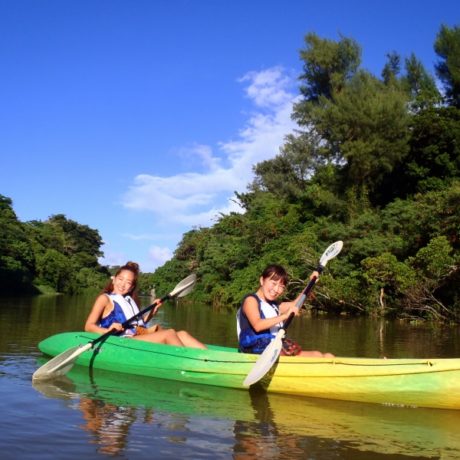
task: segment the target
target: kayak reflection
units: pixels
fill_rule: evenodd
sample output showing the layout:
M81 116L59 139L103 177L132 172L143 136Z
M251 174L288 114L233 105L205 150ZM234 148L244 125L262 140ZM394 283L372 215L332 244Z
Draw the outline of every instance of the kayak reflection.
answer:
M165 425L171 424L170 437L190 435L197 419L208 425L210 433L215 427L218 419L233 428L233 454L235 458L248 458L256 452L270 450L273 454L284 449L313 449L320 443L323 450L328 444L330 449L351 449L364 452L448 458L460 458L460 441L457 433L460 420L460 411L416 408L391 407L351 402L303 398L288 395L268 394L262 391L246 391L164 380L131 375L127 378L121 378L122 374L96 369L90 375L87 368L76 366L67 375L55 380L34 383L34 388L49 398L65 400L70 408L77 408L82 412L84 423L81 428L92 434L92 442L98 443L100 451L111 454L120 454L126 449L128 434L134 426L162 423L163 435Z

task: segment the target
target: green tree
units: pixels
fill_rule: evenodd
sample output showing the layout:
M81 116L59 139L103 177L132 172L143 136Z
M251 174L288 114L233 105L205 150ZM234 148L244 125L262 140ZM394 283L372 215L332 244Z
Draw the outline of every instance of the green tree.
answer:
M315 215L333 214L340 218L343 214L344 201L338 198L340 187L335 167L331 164L324 164L323 149L319 137L311 131L307 131L287 136L285 145L281 149L281 153L272 159L263 161L254 167L255 178L249 189L254 192L261 191L270 192L273 196L278 197L300 207L301 219L307 219Z
M46 222L52 229L55 235L59 237L63 253L67 255L72 256L78 253L85 253L93 256L91 263L97 267L97 257L102 256L101 246L103 242L99 232L77 222L67 218L62 214L57 214L49 218Z
M51 287L58 292L72 291L69 287L72 281L72 277L75 276L72 265L67 257L54 249L47 249L44 254L37 259L37 267L39 282Z
M391 172L408 151L408 127L409 117L406 109L407 97L402 91L383 84L366 72L360 72L338 93L333 97L333 101L324 106L318 106L311 110L311 118L316 129L329 144L331 159L342 165L341 169L345 180L346 187L356 187L360 193L366 189L370 194L374 191L385 175ZM385 201L385 197L374 197L380 201Z
M321 148L316 150L317 157L312 164L323 164L332 163L338 167L342 176L342 190L337 192L342 194L353 186L359 199L368 195L375 204L388 203L388 198L384 195L375 194L379 184L383 183L385 176L391 173L408 152L408 131L409 115L407 109L409 96L396 79L399 68L399 57L395 54L389 55L390 61L386 72L388 82L395 79L395 84L385 84L367 72L359 69L360 61L360 47L352 40L343 38L338 42L319 39L314 33L306 36L307 49L301 51L301 57L304 61L304 72L300 78L307 83L300 89L305 98L294 106L293 117L306 131L314 133Z
M58 288L59 292L73 293L88 288L92 288L99 283L101 279L107 275L107 270L99 265L98 257L102 256L101 247L103 243L98 231L67 218L62 214L57 214L44 221L32 221L25 224L29 240L32 246L37 262L37 272L38 278L37 282L41 285L48 286L54 289ZM43 266L43 260L50 261L53 257L57 257L49 269ZM62 273L57 272L62 269Z
M35 260L33 251L23 226L18 220L13 208L11 199L0 194L0 282L2 282L3 292L8 293L14 293L34 290L32 284L34 274Z
M452 248L445 236L437 236L431 240L427 246L422 248L417 252L416 256L410 259L411 265L417 270L424 280L430 279L436 281L438 281L448 276L452 270L455 264L455 259L451 256Z
M390 53L381 80L360 68L360 48L353 40L341 38L338 42L321 39L314 34L307 34L306 48L300 52L304 63L300 89L302 98L294 107L293 117L299 124L298 130L287 138L278 156L254 166L255 177L245 193L236 194L236 198L244 210L242 214L223 215L213 227L196 229L185 234L172 259L152 274L156 287L172 285L193 270L198 274L199 282L191 297L216 306L237 307L245 293L257 287L257 279L266 263L280 263L286 267L292 279L285 296L292 299L308 278L324 248L339 238L345 242L344 250L328 267L316 289L313 310L354 314L379 314L432 319L460 321L460 193L458 149L460 142L458 108L439 105L439 94L433 79L414 55L405 60L405 73L401 72L401 57L395 52ZM448 71L453 69L450 51Z
M441 102L441 95L432 76L428 73L422 63L421 63L413 53L405 62L406 74L402 79L402 85L410 95L411 99L411 109L416 112L420 110L427 109L435 106Z
M460 177L460 110L452 107L446 108L435 108L423 111L413 118L409 153L401 170L403 174L402 181L405 186L404 191L408 193L421 192L442 188L453 179Z
M303 63L303 72L299 79L307 84L300 86L300 91L306 101L311 102L318 103L321 98L331 99L333 94L340 92L345 83L355 74L361 62L361 47L352 39L344 37L338 42L331 40L319 38L316 34L310 33L305 36L305 40L306 48L300 51L300 56ZM296 109L294 114L297 118L302 119L301 115L303 111L304 104L300 104Z
M251 188L255 191L259 189L263 191L268 191L291 202L297 200L302 193L306 190L314 170L313 162L315 158L314 152L310 153L309 150L315 150L311 140L305 141L305 137L296 137L290 136L291 144L287 144L286 149L279 155L274 158L257 164L254 168L255 178Z
M383 80L386 85L397 85L398 83L399 76L401 69L401 58L399 54L395 52L387 54L387 61L382 71L382 76Z
M362 261L363 270L363 277L370 289L371 294L369 301L372 310L384 313L389 309L394 310L398 307L398 303L403 297L405 292L411 287L415 285L416 279L415 272L406 264L397 260L393 254L385 252L376 257L367 258Z
M458 320L460 316L460 311L457 304L450 302L458 299L458 291L452 290L452 282L458 282L460 271L460 258L452 256L452 247L445 236L436 236L427 245L419 250L415 256L408 259L408 263L416 270L419 278L419 283L407 292L405 307L405 312L411 314L415 313L419 316L437 320ZM451 298L454 292L454 299Z
M446 99L449 104L454 106L460 109L460 27L457 26L452 28L442 25L436 39L434 48L440 59L435 67L438 78L443 82L445 90Z

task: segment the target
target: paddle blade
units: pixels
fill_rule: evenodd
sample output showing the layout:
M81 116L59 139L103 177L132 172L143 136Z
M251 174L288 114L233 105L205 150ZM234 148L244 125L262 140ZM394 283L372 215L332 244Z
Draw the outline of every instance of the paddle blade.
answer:
M343 245L343 241L339 240L330 245L324 252L320 259L319 264L320 266L325 267L329 260L330 260L335 257L341 252Z
M246 377L243 383L244 386L249 386L257 382L265 376L271 368L278 358L281 352L282 348L282 341L285 335L285 329L280 329L275 337L260 356L249 373Z
M56 356L50 360L34 372L31 380L42 380L51 379L65 374L71 369L77 359L82 353L91 348L92 343L88 343L88 344L71 348Z
M189 294L194 288L195 287L195 283L193 283L193 284L185 289L176 296L179 298L183 297Z
M192 291L196 283L196 274L191 274L180 282L178 283L174 289L169 295L170 298L175 297L182 297L186 295Z

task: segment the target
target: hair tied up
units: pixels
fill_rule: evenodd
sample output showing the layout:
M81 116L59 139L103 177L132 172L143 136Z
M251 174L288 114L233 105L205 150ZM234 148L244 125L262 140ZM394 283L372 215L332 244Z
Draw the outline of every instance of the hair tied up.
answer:
M122 267L122 268L130 270L136 273L140 272L139 271L139 264L135 263L137 262L128 261L124 267Z

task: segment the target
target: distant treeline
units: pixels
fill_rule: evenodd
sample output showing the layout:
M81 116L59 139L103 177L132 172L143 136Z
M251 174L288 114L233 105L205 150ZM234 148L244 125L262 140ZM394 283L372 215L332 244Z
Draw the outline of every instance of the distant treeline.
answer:
M20 222L13 209L13 204L10 198L0 195L0 282L2 286L2 295L52 293L76 294L88 289L97 291L101 290L118 267L101 265L98 260L103 254L101 249L103 242L98 231L69 219L62 214L54 215L43 221ZM152 286L151 274L141 273L139 284L141 293L148 294Z
M20 222L14 212L11 199L0 194L0 279L3 294L51 292L76 293L88 288L95 288L100 289L108 277L109 271L98 263L98 259L102 254L101 250L102 240L98 231L68 219L62 214L52 216L44 222L38 221Z
M140 288L155 285L156 293L165 293L192 271L198 274L199 282L189 298L217 307L236 308L244 294L257 288L260 272L267 263L281 263L292 275L286 296L293 299L318 263L318 258L329 244L339 239L345 241L342 253L329 264L318 285L311 303L314 310L338 314L366 314L460 322L460 27L441 27L433 45L439 60L433 69L442 88L438 88L434 78L414 55L402 59L396 52L390 53L379 77L361 68L361 47L352 39L343 37L338 41L323 39L312 33L305 35L305 48L299 53L303 63L299 102L294 106L292 117L298 124L297 132L288 136L278 156L254 166L255 178L245 191L234 196L246 212L221 215L214 227L194 229L184 234L173 258L152 274L143 274ZM9 288L19 290L36 286L49 286L60 292L76 292L85 287L103 287L109 269L98 265L102 241L97 231L57 215L44 222L18 222L9 198L0 197L0 281Z

